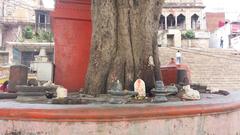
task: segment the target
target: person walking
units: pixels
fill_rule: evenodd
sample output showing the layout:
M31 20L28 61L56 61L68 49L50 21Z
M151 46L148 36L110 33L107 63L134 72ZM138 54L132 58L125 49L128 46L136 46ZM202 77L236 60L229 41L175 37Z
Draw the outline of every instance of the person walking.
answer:
M176 64L180 64L181 62L181 54L179 50L178 50L176 54Z
M220 39L220 47L223 48L224 41L222 37Z

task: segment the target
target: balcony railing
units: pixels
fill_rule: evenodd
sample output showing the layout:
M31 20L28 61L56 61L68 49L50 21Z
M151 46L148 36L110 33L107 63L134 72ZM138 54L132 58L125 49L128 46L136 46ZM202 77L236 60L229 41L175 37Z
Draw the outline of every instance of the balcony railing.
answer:
M0 22L5 24L18 23L35 23L35 20L33 19L29 19L25 17L0 17Z

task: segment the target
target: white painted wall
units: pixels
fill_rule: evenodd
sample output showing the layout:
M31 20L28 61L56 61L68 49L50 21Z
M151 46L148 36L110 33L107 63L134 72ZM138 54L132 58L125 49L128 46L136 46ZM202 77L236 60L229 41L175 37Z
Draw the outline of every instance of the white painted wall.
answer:
M181 47L181 31L177 29L169 29L167 34L170 35L174 35L174 47L182 48Z
M233 49L240 50L240 36L236 37L231 39L231 46Z
M210 39L210 46L208 47L213 48L221 48L220 45L220 40L222 36L224 43L223 48L229 48L230 46L229 40L229 36L231 33L231 26L230 24L226 24L226 25L220 28L211 34Z

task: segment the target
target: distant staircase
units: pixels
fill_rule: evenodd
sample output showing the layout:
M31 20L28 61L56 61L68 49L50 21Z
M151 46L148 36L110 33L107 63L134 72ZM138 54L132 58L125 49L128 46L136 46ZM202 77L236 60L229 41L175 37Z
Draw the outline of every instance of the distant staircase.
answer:
M191 77L192 83L198 83L209 86L210 87L218 88L224 90L240 90L240 52L233 50L214 49L208 48L210 49L195 48L185 49L161 47L160 49L159 47L160 60L162 65L166 65L170 60L172 57L175 58L175 54L179 49L182 54L182 63L187 64L188 64L191 70Z

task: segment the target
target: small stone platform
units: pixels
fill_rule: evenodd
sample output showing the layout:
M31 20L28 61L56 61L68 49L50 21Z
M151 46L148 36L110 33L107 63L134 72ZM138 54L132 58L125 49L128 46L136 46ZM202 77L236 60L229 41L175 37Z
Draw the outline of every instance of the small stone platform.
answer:
M138 104L116 105L105 104L99 105L64 105L42 104L19 103L12 100L0 100L0 134L20 133L26 135L64 135L68 134L75 135L81 134L88 135L96 135L101 134L108 135L112 134L117 135L143 135L147 134L156 135L170 135L174 134L184 135L214 134L221 135L235 135L240 133L239 123L240 124L240 91L233 91L229 96L207 96L202 99L204 100L196 101L182 101L170 102L159 104Z

